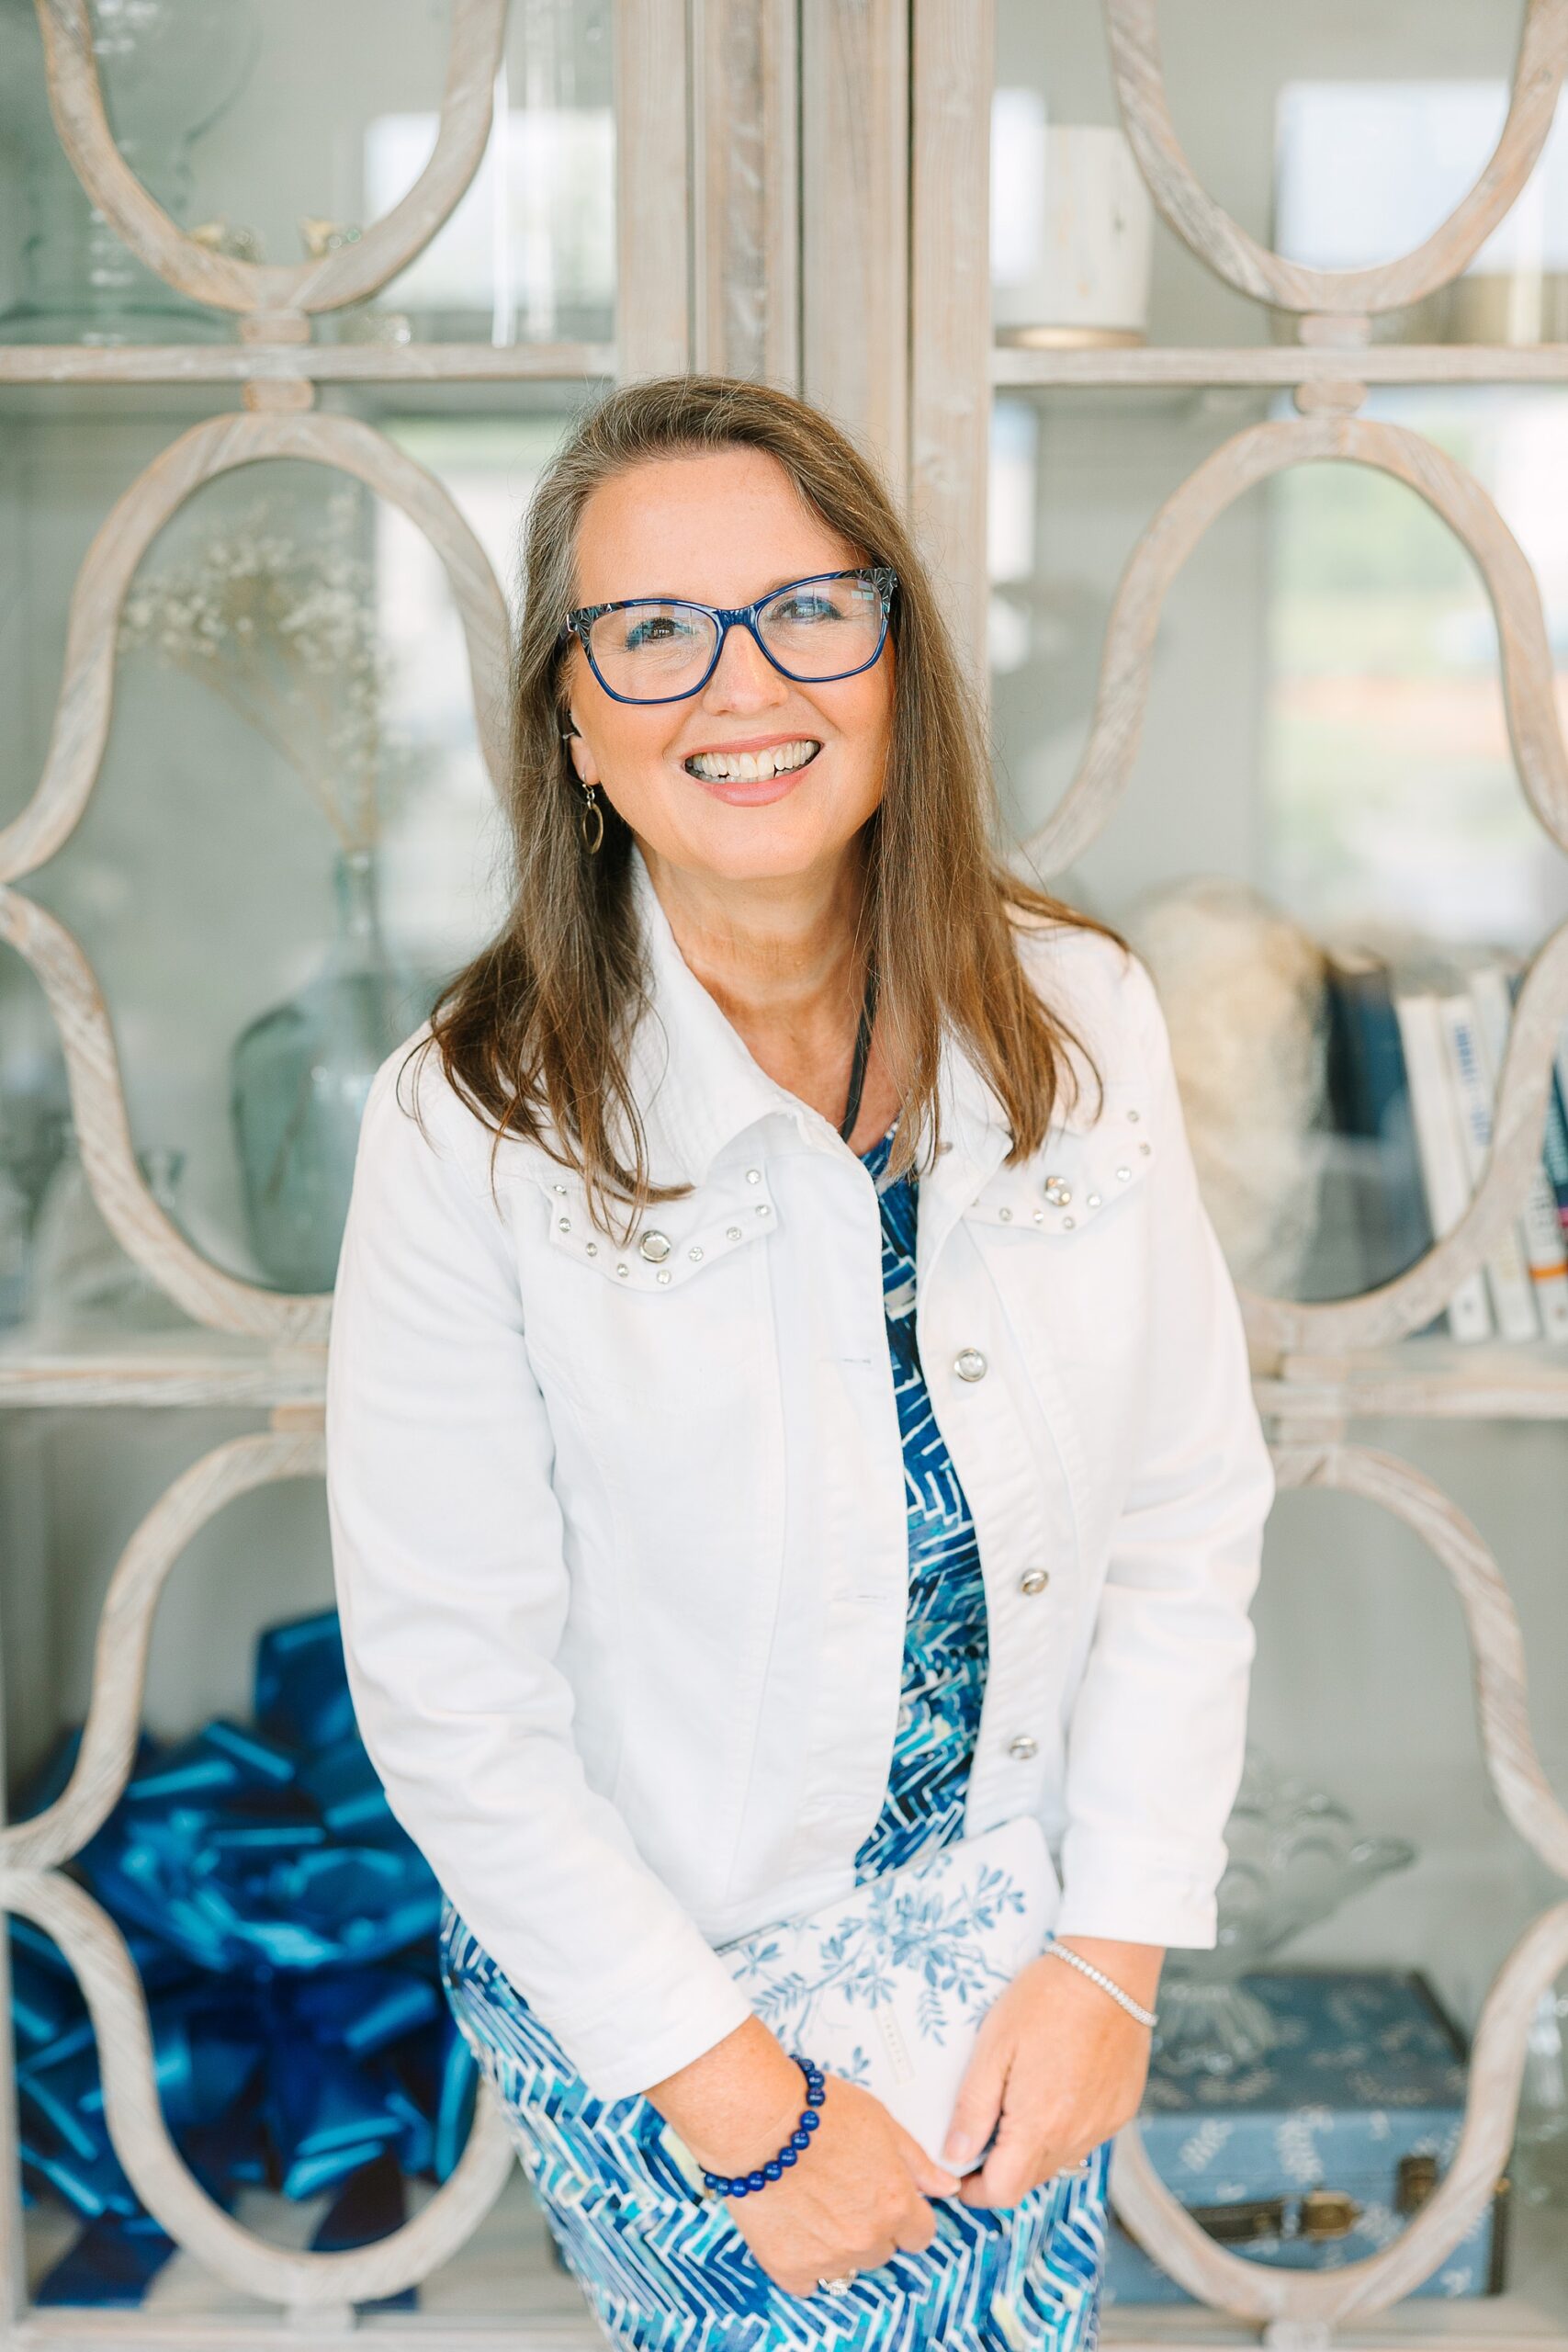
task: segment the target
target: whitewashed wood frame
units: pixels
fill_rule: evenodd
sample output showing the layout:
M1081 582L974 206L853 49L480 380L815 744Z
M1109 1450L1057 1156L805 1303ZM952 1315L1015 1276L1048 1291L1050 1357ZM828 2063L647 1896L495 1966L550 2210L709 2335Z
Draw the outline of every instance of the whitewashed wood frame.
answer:
M1414 302L1460 275L1516 200L1544 145L1568 60L1568 0L1527 0L1507 116L1494 153L1465 198L1420 246L1392 262L1357 270L1325 271L1292 263L1258 244L1201 187L1184 154L1171 117L1163 79L1157 32L1157 0L1103 0L1118 98L1129 141L1156 203L1169 224L1210 268L1242 293L1287 311L1351 317L1383 311Z
M1400 481L1427 502L1472 555L1487 590L1499 631L1504 697L1516 766L1531 808L1556 844L1568 850L1568 759L1555 705L1552 659L1538 582L1523 551L1479 482L1436 445L1404 427L1328 412L1250 426L1225 442L1187 477L1155 515L1126 563L1108 620L1093 720L1079 768L1050 820L1021 846L1016 863L1047 879L1069 866L1099 835L1117 809L1136 761L1164 599L1209 526L1245 492L1299 463L1337 459L1359 463ZM1373 1291L1345 1300L1305 1304L1242 1294L1258 1366L1269 1369L1284 1351L1375 1348L1428 1324L1466 1274L1483 1266L1518 1212L1539 1157L1556 1038L1568 1013L1568 925L1548 939L1531 962L1511 1029L1485 1173L1460 1222L1409 1269Z
M270 1482L321 1476L324 1452L319 1412L278 1416L284 1426L221 1444L190 1465L148 1510L118 1561L99 1617L90 1697L77 1757L67 1786L43 1812L0 1831L0 1902L51 1935L72 1965L86 1999L99 2052L108 2137L139 2197L169 2234L230 2285L278 2304L288 2313L352 2321L351 2304L398 2291L429 2274L465 2244L506 2185L516 2156L502 2110L481 2075L468 2142L456 2170L408 2223L368 2247L328 2255L276 2248L236 2222L199 2187L167 2132L157 2091L145 1992L128 1945L109 1914L60 1868L103 1826L133 1767L155 1611L167 1577L193 1535L234 1498Z
M1568 352L1370 346L1369 314L1410 302L1457 275L1515 200L1543 145L1568 60L1568 0L1529 0L1506 130L1471 194L1416 253L1372 271L1306 272L1263 251L1201 190L1179 150L1160 79L1155 0L1102 0L1123 121L1155 201L1203 262L1252 299L1303 314L1299 348L1051 353L986 348L983 379L991 385L1293 384L1301 417L1241 432L1196 470L1151 520L1125 569L1107 628L1096 713L1079 771L1050 820L1016 853L1021 867L1049 878L1096 838L1123 793L1136 751L1164 594L1210 522L1249 485L1298 462L1338 457L1382 469L1420 493L1459 536L1480 566L1500 629L1504 694L1515 763L1531 808L1555 843L1568 848L1568 771L1539 590L1527 561L1477 481L1421 436L1356 416L1370 381L1564 380ZM1568 1007L1568 925L1534 956L1510 1032L1487 1167L1461 1224L1412 1269L1363 1297L1307 1305L1243 1295L1260 1403L1276 1436L1280 1485L1337 1485L1397 1513L1422 1534L1455 1581L1472 1651L1486 1768L1506 1814L1551 1870L1568 1879L1568 1816L1545 1781L1529 1737L1519 1631L1500 1570L1457 1507L1403 1463L1342 1442L1350 1414L1407 1410L1482 1418L1560 1413L1568 1381L1554 1357L1387 1346L1425 1325L1517 1213L1539 1155L1551 1043ZM1161 2267L1221 2317L1213 2338L1191 2310L1108 2313L1107 2340L1127 2346L1230 2342L1225 2327L1247 2322L1281 2352L1313 2352L1335 2340L1500 2343L1488 2312L1394 2303L1431 2273L1487 2200L1511 2143L1534 1996L1568 1965L1568 1901L1543 1913L1521 1939L1492 1984L1474 2038L1461 2143L1438 2194L1379 2255L1328 2273L1281 2272L1232 2255L1190 2221L1154 2172L1134 2125L1121 2133L1111 2178L1115 2207ZM986 604L984 452L964 404L982 370L953 381L974 341L975 287L963 273L964 229L923 215L916 199L911 378L942 389L953 470L940 491L941 544L971 600L969 642L982 641ZM916 39L915 122L939 118L964 66ZM953 145L972 156L985 140L989 67ZM975 176L958 169L956 202L981 218ZM1541 2338L1565 2352L1568 2313Z
M54 124L69 160L93 201L133 254L149 268L192 299L231 312L256 314L322 312L370 296L412 261L447 219L473 178L491 133L493 84L502 59L508 0L453 0L447 70L434 149L421 175L398 204L355 240L324 255L288 265L253 263L222 254L196 241L160 206L120 155L108 124L92 39L89 0L37 0Z
M446 571L464 633L480 749L498 791L503 776L509 620L504 598L484 551L441 483L385 436L356 420L305 413L223 415L195 425L160 454L117 502L84 558L72 600L64 670L44 773L32 799L0 834L0 934L26 958L40 981L59 1028L85 1171L107 1222L122 1246L197 1323L280 1340L321 1339L327 1328L332 1295L292 1294L262 1287L216 1267L194 1248L153 1198L135 1158L110 1016L85 952L62 923L11 885L56 854L79 821L97 777L111 719L117 628L138 564L163 526L197 487L238 468L277 458L300 459L345 471L399 506L433 546Z

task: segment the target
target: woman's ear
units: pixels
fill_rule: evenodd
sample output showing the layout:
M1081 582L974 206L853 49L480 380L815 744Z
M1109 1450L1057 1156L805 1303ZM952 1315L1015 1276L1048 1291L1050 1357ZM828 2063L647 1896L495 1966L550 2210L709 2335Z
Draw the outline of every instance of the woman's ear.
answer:
M600 780L596 763L587 743L569 712L561 736L577 777L585 788L598 784Z

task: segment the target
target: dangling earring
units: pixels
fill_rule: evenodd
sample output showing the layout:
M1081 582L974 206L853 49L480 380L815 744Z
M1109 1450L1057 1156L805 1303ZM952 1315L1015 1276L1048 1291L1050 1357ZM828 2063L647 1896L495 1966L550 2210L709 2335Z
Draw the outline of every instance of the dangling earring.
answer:
M596 854L601 848L604 836L604 821L603 811L596 799L596 786L590 784L584 786L585 798L580 812L580 832L585 849L589 854ZM579 731L573 728L560 733L559 741L565 745Z
M601 848L604 836L604 821L603 811L596 799L596 786L589 784L585 788L585 798L580 813L580 830L584 846L589 854L596 854Z

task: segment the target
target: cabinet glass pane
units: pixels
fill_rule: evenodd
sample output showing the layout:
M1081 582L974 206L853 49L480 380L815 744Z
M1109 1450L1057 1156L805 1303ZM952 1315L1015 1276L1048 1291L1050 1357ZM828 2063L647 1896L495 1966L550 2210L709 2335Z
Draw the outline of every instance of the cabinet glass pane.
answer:
M308 1069L333 1069L358 1105L368 1069L418 1025L441 983L489 934L504 909L504 832L475 735L467 650L435 550L400 511L329 469L276 460L220 478L188 500L143 560L127 603L112 725L99 781L79 826L56 857L21 887L75 933L93 965L114 1022L137 1150L160 1157L164 1204L200 1250L231 1272L286 1291L331 1287L344 1182L299 1222L286 1080L306 1078L296 1049L312 1017L343 1016ZM80 426L28 424L33 595L14 600L0 645L38 690L8 710L6 813L23 806L41 768L62 653L64 608L84 537L62 487L83 453ZM534 479L563 427L564 412L534 395L523 413L383 420L391 439L444 482L510 589L517 532ZM62 1188L73 1193L58 1044L36 1042L35 1058L0 1079L17 1122L55 1119ZM61 1270L76 1220L38 1202L31 1287L39 1314L70 1318ZM159 428L129 424L94 437L96 514L164 442ZM352 1105L332 1169L343 1181L358 1111ZM375 1038L363 1035L370 980L344 984L350 968L374 979ZM281 1198L293 1219L284 1238L267 1221ZM379 945L368 933L372 886L378 899Z
M1562 1892L1506 1822L1484 1774L1463 1622L1446 1572L1405 1524L1364 1499L1331 1492L1286 1490L1271 1516L1258 1596L1247 1771L1230 1825L1218 1946L1169 1955L1160 1991L1160 2025L1141 2121L1156 2170L1230 2253L1276 2268L1336 2268L1395 2243L1450 2168L1469 2086L1468 2047L1489 1987L1520 1934ZM1566 2212L1539 2151L1554 2089L1543 2052L1522 2115L1524 2184L1439 2264L1427 2290L1478 2333L1561 2292ZM1370 1428L1365 1442L1391 1447L1459 1497L1513 1571L1562 1498L1560 1446L1552 1431L1523 1432L1512 1449L1513 1494L1499 1491L1495 1435ZM1110 2272L1113 2301L1171 2301L1173 2292L1114 2231ZM1537 1691L1532 1719L1546 1729L1551 1692Z
M434 148L452 28L451 0L350 0L323 13L302 0L229 0L219 9L190 0L114 0L97 9L100 70L110 124L128 160L180 224L233 257L286 266L333 252L391 210L418 179ZM318 340L389 344L434 338L532 344L612 338L615 314L615 139L611 0L513 0L486 154L465 197L423 254L374 298L318 319ZM13 197L11 236L0 236L0 340L122 343L234 339L235 318L186 300L134 262L76 184L51 123L31 0L0 0L0 182Z
M1495 623L1479 571L1452 532L1413 490L1367 467L1313 461L1248 490L1217 517L1174 579L1160 617L1140 743L1123 799L1058 882L1065 896L1129 930L1161 981L1212 1207L1238 1278L1277 1295L1322 1299L1371 1289L1414 1261L1465 1204L1484 1169L1496 1070L1519 972L1568 912L1568 858L1529 808L1510 756ZM1291 409L1263 393L1122 391L999 394L992 437L991 639L994 718L1010 825L1025 844L1063 803L1089 745L1102 650L1118 582L1165 501L1234 434ZM1375 392L1368 414L1425 436L1477 477L1536 568L1553 651L1568 644L1568 536L1547 486L1559 475L1568 402L1555 388L1476 387ZM1554 1255L1568 1204L1568 1140L1554 1100L1531 1216L1449 1317L1455 1338L1568 1338L1568 1290ZM1442 1148L1445 1172L1434 1180L1426 1157Z
M1303 265L1330 270L1373 266L1421 244L1461 199L1484 168L1506 117L1523 0L1449 0L1427 8L1262 10L1239 0L1164 0L1157 16L1166 93L1178 137L1199 183L1256 242ZM1036 341L1253 344L1296 339L1292 323L1217 278L1154 210L1124 143L1099 0L1041 8L1032 0L998 0L993 152L993 275L998 327L1047 329ZM1506 343L1561 340L1568 312L1568 124L1562 114L1517 206L1454 284L1378 321L1376 339Z

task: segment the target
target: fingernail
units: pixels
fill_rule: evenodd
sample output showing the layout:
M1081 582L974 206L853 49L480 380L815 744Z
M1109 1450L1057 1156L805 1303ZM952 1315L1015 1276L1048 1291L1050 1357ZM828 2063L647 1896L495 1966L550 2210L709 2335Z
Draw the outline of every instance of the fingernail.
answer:
M950 2134L945 2143L943 2150L944 2159L950 2165L962 2166L969 2160L974 2153L974 2143L962 2134L955 2132Z

